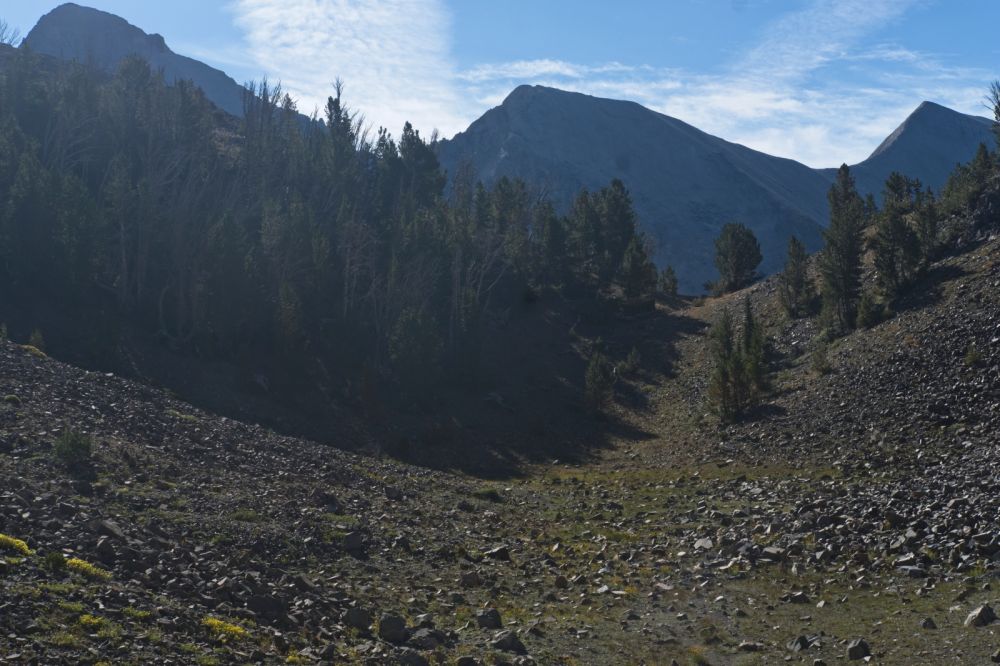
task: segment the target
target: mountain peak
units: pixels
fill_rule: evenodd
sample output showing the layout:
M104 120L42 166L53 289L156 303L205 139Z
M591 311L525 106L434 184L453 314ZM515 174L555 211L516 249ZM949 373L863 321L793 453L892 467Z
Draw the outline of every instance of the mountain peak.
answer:
M931 130L936 136L944 133L951 145L962 145L953 139L961 138L952 135L962 135L977 134L987 137L991 124L990 119L961 113L936 103L925 100L875 149L866 162L887 154L894 150L908 149L913 135ZM955 164L949 163L945 165L949 170Z
M162 71L168 83L189 79L202 89L208 99L221 109L233 115L242 115L244 88L224 73L205 64L172 52L161 34L148 34L119 16L107 12L73 3L65 3L57 7L41 18L24 40L24 46L35 52L65 60L73 60L84 63L109 73L116 71L121 61L130 56L136 55L146 60L153 70Z
M542 85L522 84L514 88L503 101L501 106L507 106L521 104L536 100L546 99L550 100L574 98L588 98L592 96Z

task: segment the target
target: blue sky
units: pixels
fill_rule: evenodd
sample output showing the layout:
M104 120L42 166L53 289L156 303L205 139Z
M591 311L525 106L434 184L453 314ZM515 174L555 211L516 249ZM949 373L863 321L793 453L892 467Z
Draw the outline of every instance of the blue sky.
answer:
M147 31L161 33L174 51L207 61L242 81L268 76L283 83L306 113L321 105L336 77L345 79L348 103L361 110L373 125L385 125L396 133L406 119L427 134L436 127L444 137L460 131L520 83L540 83L602 96L633 100L727 139L819 167L860 161L925 98L968 113L987 115L982 101L989 81L1000 76L1000 42L995 38L1000 19L1000 0L621 0L617 2L578 0L177 0L167 3L138 0L90 0L89 5L118 14ZM0 17L25 31L56 4L50 0L19 0L0 8Z

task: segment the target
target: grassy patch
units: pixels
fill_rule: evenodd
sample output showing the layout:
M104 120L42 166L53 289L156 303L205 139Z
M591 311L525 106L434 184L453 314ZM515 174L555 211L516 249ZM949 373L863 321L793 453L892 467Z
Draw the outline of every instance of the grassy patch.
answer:
M478 489L472 492L472 496L481 500L497 503L504 503L504 498L496 489L490 488L481 488L483 489Z
M38 358L45 359L49 357L45 354L42 350L35 346L30 344L28 345L22 345L21 348L25 351L34 356Z
M148 621L151 617L151 611L140 610L130 606L123 609L123 614L130 619L138 621Z
M0 550L12 551L26 557L31 555L35 552L30 549L26 542L22 540L4 534L0 534Z
M230 640L243 640L249 638L249 632L242 626L212 617L207 617L203 619L202 623L214 637L224 642Z
M246 508L242 508L230 513L229 516L232 520L243 522L256 523L263 522L265 517L252 509Z
M191 423L198 423L199 419L195 416L190 414L186 414L173 409L168 409L165 413L169 416Z
M70 558L66 560L66 565L69 570L89 578L97 580L109 580L111 577L111 573L90 563L78 558Z

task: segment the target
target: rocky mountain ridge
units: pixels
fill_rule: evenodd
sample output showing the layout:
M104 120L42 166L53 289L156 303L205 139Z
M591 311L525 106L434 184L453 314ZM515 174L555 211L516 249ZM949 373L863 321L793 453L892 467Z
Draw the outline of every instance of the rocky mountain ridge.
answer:
M710 135L684 123L631 102L599 98L540 86L521 86L460 134L439 144L438 155L450 174L467 162L487 182L504 176L521 177L550 193L564 210L581 187L596 189L614 178L621 178L632 191L641 225L655 240L659 265L672 264L680 275L682 292L698 293L703 283L715 278L712 243L723 225L734 220L749 225L761 243L764 259L760 271L766 275L781 269L788 237L794 234L812 251L822 246L820 231L828 222L826 195L837 169L812 169L792 160L777 158ZM924 102L865 160L852 168L860 193L879 197L886 177L894 170L915 177L939 193L956 164L969 161L981 142L993 146L992 120L959 113L930 102Z
M243 116L243 87L223 72L194 59L174 53L159 34L148 34L116 15L71 3L64 3L43 16L24 39L22 46L35 52L66 60L73 60L93 66L105 72L114 72L122 60L131 55L138 55L148 61L154 70L162 70L168 82L192 80L216 106L232 115Z

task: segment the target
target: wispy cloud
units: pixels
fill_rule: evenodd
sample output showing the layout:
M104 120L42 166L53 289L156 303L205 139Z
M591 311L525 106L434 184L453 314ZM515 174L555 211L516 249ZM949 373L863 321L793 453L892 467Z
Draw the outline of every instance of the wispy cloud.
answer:
M467 118L461 114L462 104L454 86L455 72L450 57L450 15L440 0L235 0L231 6L239 27L245 32L250 55L261 69L280 79L283 87L299 101L300 110L309 113L316 108L322 108L336 78L344 79L348 103L361 108L374 125L384 125L397 135L407 119L428 133L433 127L450 134L462 128Z
M981 98L991 73L949 65L947 59L884 40L880 35L924 0L815 0L767 25L754 45L723 68L709 73L616 62L582 63L545 59L479 64L460 70L450 56L451 17L443 0L234 0L231 8L246 37L250 58L258 69L280 79L306 113L322 106L336 76L346 80L348 102L362 109L370 121L397 133L407 119L426 133L435 128L450 137L521 83L536 83L607 97L633 100L729 140L817 167L860 161L925 98L968 112L981 113ZM240 54L225 52L226 60L238 59Z
M755 45L720 72L706 73L612 64L589 66L559 61L534 61L483 65L460 74L473 100L495 103L517 83L538 83L598 95L629 99L681 119L714 134L772 154L793 158L815 167L860 162L925 98L971 113L981 113L980 103L989 72L946 65L937 57L890 43L867 44L870 37L903 17L919 0L816 0L803 9L789 13L766 28Z

